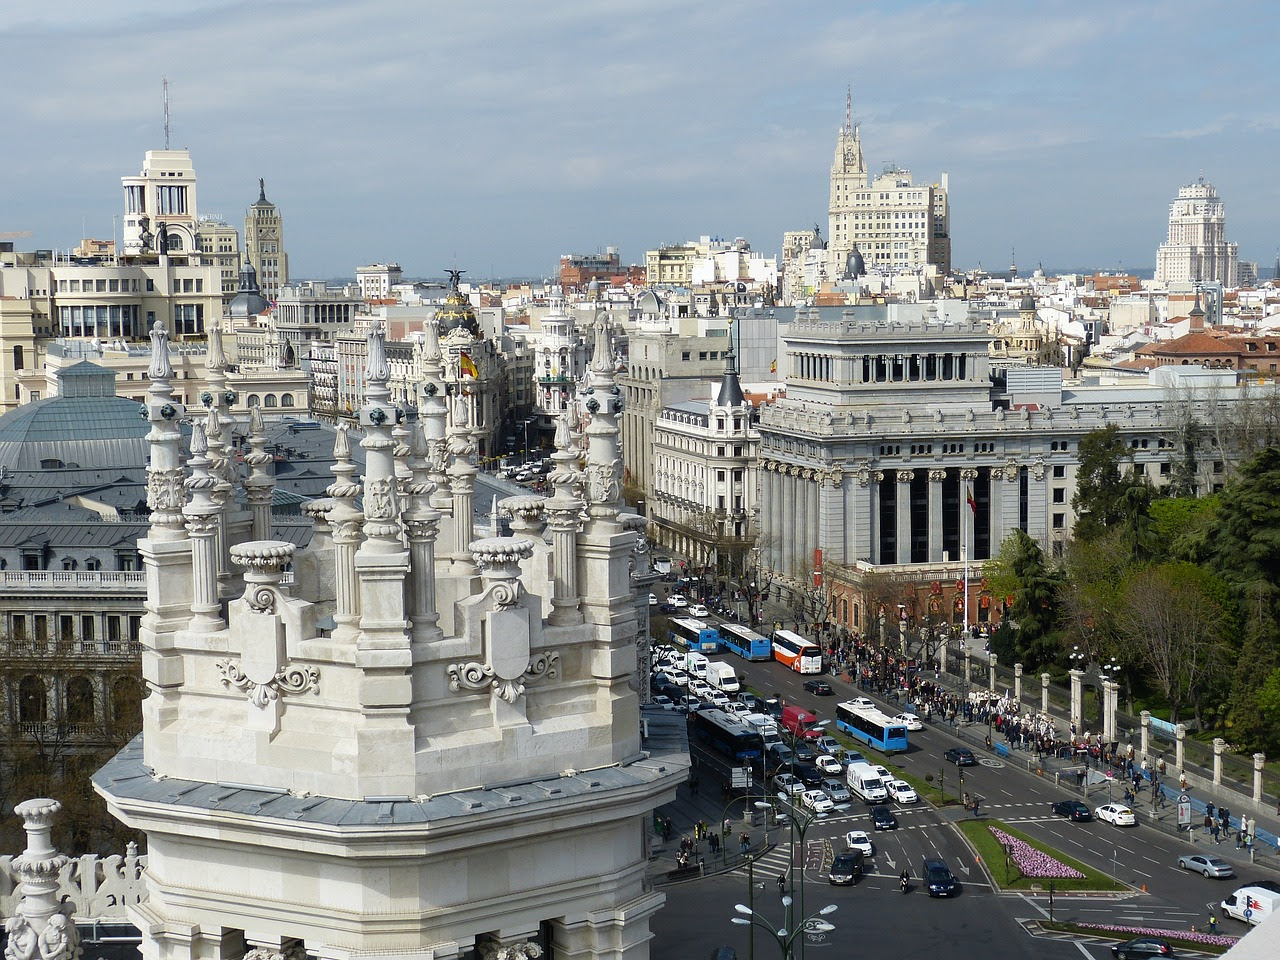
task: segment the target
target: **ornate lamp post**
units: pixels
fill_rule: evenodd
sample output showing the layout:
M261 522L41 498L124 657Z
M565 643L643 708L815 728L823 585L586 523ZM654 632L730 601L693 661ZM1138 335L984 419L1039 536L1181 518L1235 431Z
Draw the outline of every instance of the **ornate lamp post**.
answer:
M734 909L742 916L733 917L731 922L741 925L749 925L763 929L773 937L778 944L782 957L787 960L795 956L793 949L796 942L805 932L825 932L833 927L821 918L837 911L838 905L830 904L805 919L789 930L792 902L791 896L783 896L782 902L786 912L783 925L777 928L766 918L749 906L742 904L736 904ZM800 956L804 955L802 938Z

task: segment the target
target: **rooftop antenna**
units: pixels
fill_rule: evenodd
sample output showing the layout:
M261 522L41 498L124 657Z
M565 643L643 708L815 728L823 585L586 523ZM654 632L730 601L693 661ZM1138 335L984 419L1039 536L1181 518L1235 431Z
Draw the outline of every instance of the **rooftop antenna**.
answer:
M170 144L170 126L169 103L169 87L167 76L162 77L163 93L164 138L165 151L169 150Z
M852 133L851 110L851 84L847 85L846 106L845 132L847 136Z

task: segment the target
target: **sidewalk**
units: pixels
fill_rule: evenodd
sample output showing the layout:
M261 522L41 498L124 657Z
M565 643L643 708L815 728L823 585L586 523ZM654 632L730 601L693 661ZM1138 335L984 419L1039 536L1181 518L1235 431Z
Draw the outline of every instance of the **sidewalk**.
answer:
M745 833L749 836L748 854L757 858L771 846L762 814L756 817L754 825L744 822L742 815L742 797L730 802L728 835L724 833L725 803L719 800L719 783L691 779L679 786L676 800L658 808L647 826L651 842L647 875L653 884L662 884L734 870L747 862L741 851L740 836ZM682 838L695 838L695 825L700 821L706 822L708 834L718 830L722 839L720 852L712 854L709 839L695 841L689 867L681 869L677 862ZM655 824L658 817L671 820L670 840L666 841L655 833Z

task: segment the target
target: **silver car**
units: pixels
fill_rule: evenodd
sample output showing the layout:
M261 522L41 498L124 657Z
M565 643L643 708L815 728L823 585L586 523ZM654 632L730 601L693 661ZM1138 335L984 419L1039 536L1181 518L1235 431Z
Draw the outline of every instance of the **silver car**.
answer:
M1229 878L1234 876L1234 871L1231 865L1217 857L1206 855L1184 855L1179 857L1177 861L1179 868L1194 871L1200 873L1207 878Z

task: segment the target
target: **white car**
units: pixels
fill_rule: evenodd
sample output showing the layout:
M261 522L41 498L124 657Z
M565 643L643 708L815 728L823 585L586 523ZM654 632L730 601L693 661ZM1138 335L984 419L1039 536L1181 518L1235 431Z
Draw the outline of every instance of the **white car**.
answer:
M865 831L856 830L846 833L845 840L847 849L861 851L865 856L869 857L874 854L874 845L870 837Z
M817 813L829 812L834 809L834 803L823 790L817 789L805 790L801 795L801 804Z
M1095 811L1095 818L1101 821L1111 823L1117 826L1136 826L1136 818L1134 812L1128 807L1120 803L1110 803L1098 807Z
M797 796L805 792L805 786L798 778L791 774L787 773L784 773L774 776L774 786L780 792L790 796Z
M904 713L895 716L890 719L894 722L903 724L910 732L919 731L924 729L924 724L917 715Z
M848 702L850 707L855 708L874 708L875 706L874 702L867 698L863 697L858 697Z
M698 618L704 618L710 616L710 612L706 606L699 604L693 604L688 607L688 614L693 617Z
M903 804L915 803L919 801L919 796L907 782L899 779L892 779L885 785L889 796L898 803Z
M657 596L653 593L648 593L648 604L651 606L657 606L659 602Z
M715 692L711 686L704 681L696 679L689 680L688 687L690 693L703 699L707 699Z
M828 755L821 755L815 759L814 764L822 774L839 775L843 770L843 765L835 757Z
M667 710L675 710L676 706L675 702L670 697L664 696L656 696L651 700L652 705Z
M720 691L713 690L711 694L705 699L716 707L722 710L728 710L731 703L727 695Z
M744 703L736 701L731 701L726 709L730 712L740 716L744 716L753 712L749 706Z
M689 683L689 678L687 674L684 670L677 667L672 667L663 671L671 682L679 686L687 686Z
M876 764L872 764L872 766L883 783L887 784L891 781L897 779L895 775L883 766Z
M668 598L668 602L674 607L678 609L687 608L689 604L686 598L678 594L673 594Z

